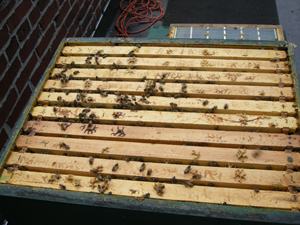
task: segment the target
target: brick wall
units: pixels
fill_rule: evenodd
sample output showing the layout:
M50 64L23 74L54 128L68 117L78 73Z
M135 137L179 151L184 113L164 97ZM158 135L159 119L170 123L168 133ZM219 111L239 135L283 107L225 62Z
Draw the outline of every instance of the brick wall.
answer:
M84 37L89 36L95 22L106 0L5 0L0 2L0 35L1 39L0 44L0 109L0 156L8 141L10 136L18 119L31 95L49 63L59 44L64 37Z

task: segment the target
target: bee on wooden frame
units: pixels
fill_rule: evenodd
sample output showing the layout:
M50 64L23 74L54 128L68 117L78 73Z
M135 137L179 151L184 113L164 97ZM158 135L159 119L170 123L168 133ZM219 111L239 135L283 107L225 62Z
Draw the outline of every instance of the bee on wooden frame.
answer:
M184 174L186 174L190 172L191 170L191 166L190 165L184 170Z
M141 173L145 168L146 166L144 162L140 167L139 170Z
M112 171L115 172L118 170L119 167L119 164L117 163L113 166Z

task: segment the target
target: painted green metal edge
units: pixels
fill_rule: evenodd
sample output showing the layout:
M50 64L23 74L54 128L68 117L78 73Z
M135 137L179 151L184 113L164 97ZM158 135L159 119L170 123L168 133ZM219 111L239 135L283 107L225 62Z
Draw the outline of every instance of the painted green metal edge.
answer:
M140 211L166 213L193 216L239 220L298 224L300 219L300 214L296 212L268 209L227 206L219 205L184 202L165 201L161 200L147 199L142 202L138 201L134 198L115 196L109 196L90 193L73 192L56 190L41 188L34 188L1 184L0 187L0 195L3 196L32 199L73 204L80 204L100 207L104 207L120 209L127 209ZM176 41L168 39L133 39L129 38L125 39L119 38L67 38L62 41L49 64L39 83L26 106L23 115L19 119L12 136L4 152L0 158L0 167L2 171L4 163L9 155L10 149L12 149L16 139L20 133L23 126L29 117L28 115L34 104L50 71L54 66L56 61L65 45L95 43L99 44L103 43L130 44L175 44L188 45L192 44L197 45L235 46L236 47L240 46L264 48L266 47L281 48L288 48L290 57L292 61L292 70L296 71L294 62L293 49L284 41L271 42L267 41L254 41L210 40L176 39ZM296 90L298 106L299 104L299 88L296 75L293 71L294 80L297 85Z
M68 38L64 39L65 43L70 45L75 44L84 44L86 45L91 43L98 44L104 43L119 44L154 44L152 45L159 44L175 44L188 45L192 44L199 45L209 45L226 46L231 45L237 47L237 46L254 47L273 47L282 48L286 47L287 41L259 41L237 40L214 40L192 39L154 39L132 38L84 38L76 37L74 38Z
M168 201L151 199L147 199L140 201L135 198L103 195L92 193L84 193L59 190L55 190L43 188L35 188L6 185L0 185L0 195L3 196L15 198L22 198L30 200L43 200L47 201L89 206L140 211L172 214L203 217L211 218L228 219L263 222L283 223L294 224L299 224L300 216L298 212L287 211L267 209L262 209L247 207L239 207L197 203Z
M295 100L297 107L297 116L298 124L299 126L300 117L299 113L300 99L300 88L298 76L296 68L295 56L294 55L295 53L294 48L292 43L288 43L286 46L288 50L288 56L290 61L291 71L293 78L294 87L293 89L295 96Z

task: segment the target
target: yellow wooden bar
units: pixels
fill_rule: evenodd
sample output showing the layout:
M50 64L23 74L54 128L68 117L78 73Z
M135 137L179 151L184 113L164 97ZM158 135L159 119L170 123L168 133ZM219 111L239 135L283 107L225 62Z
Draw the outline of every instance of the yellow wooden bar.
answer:
M24 129L26 130L31 129L39 135L48 136L63 136L67 135L73 137L80 137L96 139L131 141L149 143L162 143L181 144L190 143L195 145L206 146L233 147L237 147L241 148L244 146L248 148L258 148L258 149L266 147L271 148L274 150L285 150L287 146L293 146L294 149L300 149L300 135L290 135L274 133L242 132L231 131L211 130L167 128L157 127L143 127L129 126L109 125L97 124L97 132L88 132L82 129L84 124L78 123L69 123L70 126L65 130L62 130L60 126L61 122L41 121L28 121ZM118 127L125 130L124 131L126 135L124 136L113 135L112 130L116 131Z
M269 60L273 58L277 58L283 60L287 57L286 52L281 50L268 50L246 49L224 48L214 48L192 47L153 47L143 46L139 48L135 46L65 46L62 51L63 54L69 56L79 56L93 54L97 54L100 50L101 54L107 54L112 57L123 56L128 56L129 52L133 51L137 57L161 57L159 58L168 57L195 58L207 58L230 59L252 59Z
M143 194L150 193L149 198L154 199L158 199L178 201L182 201L217 204L223 204L224 202L228 205L239 206L249 206L266 208L291 210L293 208L299 207L299 200L294 201L294 199L299 199L299 194L293 195L288 192L282 192L266 191L262 190L257 194L253 190L230 188L209 187L197 186L190 188L177 184L164 184L165 188L162 196L158 195L154 188L155 183L151 182L147 182L124 180L117 180L113 179L109 182L108 189L103 192L106 194L110 192L114 195L118 196L137 197L141 198ZM41 173L25 171L8 172L4 171L0 179L0 183L4 183L8 184L35 187L42 187L60 190L59 184L63 184L68 191L92 192L99 193L97 187L93 187L94 180L89 177L81 176L72 177L80 182L80 186L75 186L73 181L68 180L69 176L67 175L61 175L61 178L50 183L48 181L53 174L49 173ZM95 182L95 186L104 184L102 182Z
M273 73L279 69L285 73L289 72L289 66L284 63L286 62L276 62L276 63L268 61L238 60L205 59L198 60L200 59L172 58L164 58L163 60L160 58L148 58L116 57L99 58L97 63L93 58L90 62L92 63L86 63L87 57L76 56L68 57L60 56L56 62L56 65L60 65L65 64L70 65L73 61L75 65L89 67L92 65L98 67L108 67L113 65L113 64L126 66L131 69L134 66L139 69L184 69L186 70L195 69L211 71L221 71L225 70L232 71L236 71L243 72L241 71L254 72L269 72Z
M208 166L212 161L216 162L219 166L264 169L270 167L274 170L286 170L287 157L292 157L294 167L299 169L300 163L300 154L295 152L288 153L281 151L277 151L250 149L246 149L247 158L243 162L239 159L237 157L238 148L202 147L204 146L184 146L160 144L140 143L121 141L111 141L84 139L41 136L29 136L21 135L16 142L16 147L21 150L23 147L27 147L30 151L39 152L46 152L57 155L68 154L72 156L83 154L87 157L90 156L96 156L101 158L110 157L117 159L121 159L142 157L144 161L151 162L164 162L190 164L190 163L195 162L203 166ZM71 149L60 148L57 144L62 142L68 145ZM108 150L101 151L106 148Z
M166 109L171 110L172 108L170 103L176 103L179 109L193 112L205 112L211 109L212 107L217 106L215 113L232 114L241 113L245 113L249 115L265 115L280 116L282 111L287 112L288 116L296 116L296 110L293 106L294 102L287 102L283 103L275 101L234 100L228 99L227 100L221 99L185 98L167 98L159 96L152 96L145 102L139 101L139 103L144 110L150 107L151 109L162 110ZM48 100L50 105L62 105L63 103L57 100L59 96L64 99L66 103L72 103L76 99L77 93L67 93L69 94L58 92L42 92L38 98L38 103L42 103ZM82 101L77 101L84 106L93 106L97 107L99 106L107 108L112 108L118 104L116 95L108 95L107 97L103 97L98 94L87 94L85 98L92 98L94 101L86 103ZM138 101L142 97L143 96L135 96ZM208 101L207 105L204 104L205 101ZM227 105L227 109L224 109L226 103Z
M280 133L284 127L288 127L290 132L294 132L297 128L297 121L294 117L281 118L283 117L267 116L243 115L223 114L203 113L173 112L151 111L131 111L127 110L94 108L90 110L95 114L94 120L103 123L109 123L115 121L124 125L132 123L155 126L164 126L168 125L179 128L190 128L215 129L217 125L219 129L226 130L234 130L238 131L253 130L259 130L265 132L273 132ZM33 108L32 115L35 118L40 115L45 119L53 120L57 118L65 118L79 120L79 115L83 110L85 108L63 107L57 107L55 111L53 106L44 107L38 106ZM112 114L118 113L120 114L117 118Z
M277 87L247 86L234 85L192 84L187 84L186 93L187 97L192 97L236 99L245 99L266 98L271 97L275 99L273 100L278 100L280 96L284 96L286 100L290 101L294 98L293 96L292 87L287 87L281 88ZM145 86L145 82L121 82L111 81L107 82L97 81L89 81L89 85L86 85L86 81L78 80L71 80L67 83L63 84L58 80L48 80L44 86L44 90L54 89L63 91L67 90L71 91L80 90L84 90L92 92L97 92L97 87L104 91L119 91L120 93L135 94L140 94L144 93ZM182 93L182 84L172 83L167 83L164 85L162 85L165 93L172 95ZM159 91L155 94L162 96L162 92ZM156 84L156 88L158 88L160 84Z
M170 164L162 163L139 162L133 161L127 162L123 160L117 160L94 158L93 164L89 163L89 158L85 157L77 157L41 154L12 152L6 164L11 165L17 164L31 171L46 172L50 172L54 173L58 171L65 174L69 174L89 176L95 176L95 173L90 171L102 167L100 172L102 176L110 175L114 175L118 177L123 177L132 178L140 176L145 177L149 180L154 177L161 181L171 181L174 175L178 181L186 182L193 180L193 184L203 184L207 185L212 182L215 186L223 187L252 188L257 187L265 190L279 188L286 191L289 185L300 185L300 173L296 172L290 174L286 171L265 170L234 168L197 166L191 166L190 172L186 173L187 165ZM195 180L192 176L196 174L202 177ZM117 163L119 168L114 172L113 169ZM149 169L153 170L151 175L147 175ZM142 163L145 169L141 171ZM56 145L60 145L59 141Z

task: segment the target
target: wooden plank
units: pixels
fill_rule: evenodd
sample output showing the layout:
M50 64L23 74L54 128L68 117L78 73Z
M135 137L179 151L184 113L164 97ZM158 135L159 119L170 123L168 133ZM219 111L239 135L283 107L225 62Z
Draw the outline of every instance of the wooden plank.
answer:
M190 164L190 163L195 162L203 166L208 166L212 161L217 162L219 166L264 169L270 167L274 170L286 170L287 157L292 157L294 168L299 168L300 164L300 154L295 152L288 153L284 152L276 151L248 149L246 151L247 158L243 162L236 157L238 150L237 148L221 148L213 147L191 146L181 146L161 144L136 143L132 142L116 141L91 140L85 139L65 138L38 136L28 136L20 135L16 142L16 147L21 150L23 147L27 147L30 151L37 152L45 152L58 155L67 154L74 156L84 154L86 157L91 156L96 156L101 158L110 157L114 159L120 159L142 157L144 161L162 162ZM66 144L71 148L67 150L57 145L62 142ZM194 155L199 153L199 159ZM102 150L107 148L109 150L102 152Z
M271 97L275 99L273 100L278 100L280 96L285 96L287 101L293 100L293 93L291 87L286 87L282 88L276 87L250 86L230 85L196 84L187 84L186 95L190 97L220 98L233 99L245 99L266 98ZM73 91L78 90L84 90L93 92L97 92L97 88L107 91L119 91L120 93L135 94L140 95L144 92L145 86L145 82L120 82L112 81L108 82L96 81L91 81L89 87L85 86L85 81L79 80L71 80L63 86L60 81L56 80L47 80L44 86L44 90L53 89L64 91L65 90ZM166 83L163 87L165 93L174 95L175 94L182 93L182 84L172 83ZM154 93L161 96L163 92L158 92ZM157 83L156 87L157 89L159 85Z
M185 48L181 47L148 47L142 46L140 49L135 46L65 46L62 51L62 54L68 56L80 56L92 54L95 54L100 51L104 54L107 54L111 57L125 56L129 56L129 52L134 51L134 54L138 57L152 57L167 58L171 57L192 58L202 58L225 59L244 59L251 60L255 59L262 60L269 60L273 58L278 58L284 60L287 56L285 51L279 50L236 49L230 48L211 48L195 47L193 48L189 47Z
M132 197L140 197L146 193L150 193L149 198L154 199L194 202L216 204L223 204L224 202L228 205L237 206L249 206L266 208L290 210L293 208L300 208L299 194L293 195L288 192L282 192L266 191L262 190L258 193L256 193L252 190L243 189L225 188L211 187L195 186L192 188L188 188L178 184L164 184L165 187L163 196L158 195L154 189L154 183L137 181L113 179L109 181L109 187L104 193L112 192L112 195ZM80 180L80 186L74 186L73 182L67 181L68 175L61 175L61 178L50 183L48 181L53 174L47 173L41 173L25 171L8 172L4 171L0 179L0 183L34 187L41 187L55 189L60 189L59 184L64 184L67 191L77 191L89 193L99 193L97 188L92 188L90 182L94 182L90 177L78 176L74 176L74 179ZM129 189L136 190L133 194ZM104 183L95 183L96 186Z
M208 82L215 82L215 84L240 85L272 86L278 86L279 82L284 83L286 87L292 86L293 82L291 74L280 75L275 73L247 73L237 72L239 73L229 72L192 71L164 70L151 70L129 69L125 70L123 69L115 70L105 69L75 68L71 68L64 73L68 74L72 74L76 71L79 71L79 74L73 75L74 79L88 79L95 80L97 76L97 80L106 79L120 79L123 81L136 81L141 80L145 75L147 78L147 80L154 80L161 79L163 74L165 74L165 78L164 78L166 82L173 82L176 80L181 81L205 83ZM59 73L63 70L60 68L54 68L51 74L51 78L55 78L54 74Z
M295 132L297 128L297 119L292 117L285 118L272 116L239 115L231 114L196 113L190 112L177 112L151 111L143 111L145 110L134 111L117 109L111 109L93 108L90 113L95 113L94 121L101 123L110 123L115 121L119 124L127 125L133 123L142 123L148 126L164 126L168 125L179 128L186 128L215 129L217 125L220 130L233 130L240 131L251 130L249 131L259 130L263 132L275 132L280 133L284 127L288 127L290 132ZM79 113L81 113L84 108L66 107L57 107L54 113L54 106L43 107L38 106L33 108L32 113L31 111L33 117L41 116L45 119L53 120L59 118L65 118L79 120ZM113 113L119 113L118 118L114 117ZM85 131L85 126L81 129Z
M286 62L276 62L276 63L267 61L237 60L230 60L208 59L200 59L166 58L162 59L158 58L136 58L134 59L130 57L115 57L99 58L98 61L99 65L94 61L96 60L91 60L91 64L87 64L86 61L87 57L76 56L68 57L60 56L56 62L56 65L60 65L65 64L70 65L74 60L75 65L89 67L92 65L101 68L107 68L115 63L118 65L123 65L129 68L134 66L139 69L186 69L184 70L194 69L212 71L222 71L224 70L240 72L244 71L251 72L269 72L274 73L278 69L285 73L289 72L289 66L284 64Z
M126 177L132 179L139 176L146 177L146 179L156 178L160 181L172 181L174 175L178 181L185 182L192 180L194 184L202 184L207 185L211 183L216 186L222 187L245 188L252 188L257 187L264 190L270 190L275 188L279 188L282 190L287 190L288 185L300 185L300 173L296 172L291 174L286 171L244 169L220 167L191 166L191 172L185 174L184 172L188 165L169 164L163 163L138 162L134 161L126 162L122 160L116 160L95 158L92 166L89 162L89 158L85 157L80 157L52 155L29 153L22 153L12 152L6 163L8 165L18 164L20 166L24 167L28 170L43 172L49 172L54 173L57 171L61 173L88 176L95 176L95 173L90 171L101 166L101 176L114 175L120 178ZM193 179L193 173L195 173L202 176L201 179ZM236 178L236 173L240 173L245 178ZM112 172L112 168L118 163L118 169ZM145 169L140 171L141 164L145 164ZM152 173L148 177L147 173L150 168L152 169Z
M199 111L204 112L211 110L212 107L217 106L215 113L232 114L241 113L245 113L248 115L265 115L280 116L282 111L287 112L288 116L296 116L296 110L293 106L294 102L287 102L283 103L272 101L231 100L231 99L226 100L228 108L224 109L225 104L225 99L212 99L190 98L176 98L178 99L152 96L146 102L138 101L141 106L144 111L149 107L156 110L172 110L170 103L176 103L179 109L184 110L191 112L195 112ZM49 102L50 105L63 105L62 102L57 100L59 96L64 99L66 103L73 103L76 98L77 93L67 93L69 94L58 92L42 92L38 98L38 103L43 103L45 100ZM100 105L104 108L112 108L118 104L116 95L108 95L107 97L103 97L98 94L87 94L86 98L90 98L94 100L91 102L85 103L82 101L77 101L84 106L93 106L97 107ZM137 100L138 100L143 96L135 96ZM208 105L203 105L204 101L208 101Z
M294 149L300 149L300 135L291 135L268 133L244 132L223 131L217 130L180 129L176 128L142 127L111 125L107 125L97 124L98 130L95 132L88 133L81 129L83 124L77 123L70 123L70 125L64 132L60 127L61 122L39 121L28 121L24 129L26 130L31 129L39 135L48 136L63 136L67 135L71 137L80 137L105 140L117 140L150 143L164 143L181 144L188 143L196 145L205 146L237 147L258 148L268 147L274 150L285 150L287 146L293 146ZM112 135L112 130L117 130L117 127L124 130L125 136Z

